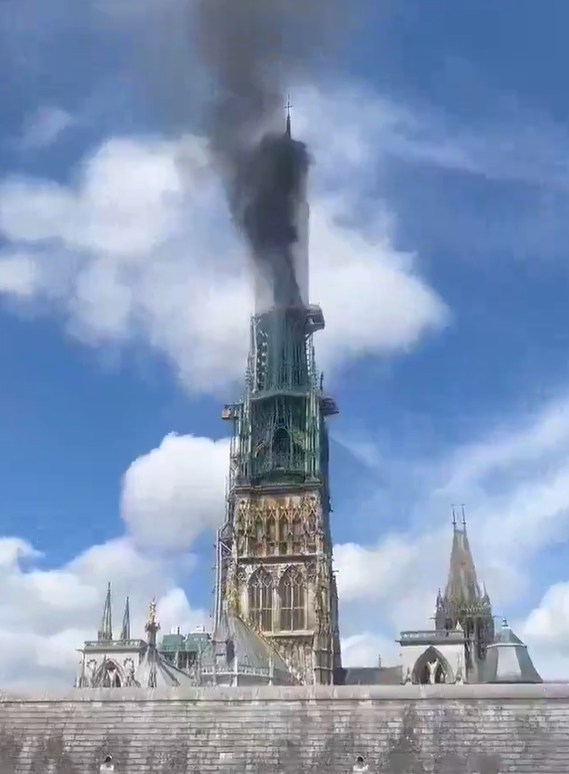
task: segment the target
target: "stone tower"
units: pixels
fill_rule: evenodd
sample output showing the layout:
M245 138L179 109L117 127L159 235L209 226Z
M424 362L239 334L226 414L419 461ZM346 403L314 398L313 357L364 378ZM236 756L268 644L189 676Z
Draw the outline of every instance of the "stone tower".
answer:
M464 509L462 509L462 526L458 526L456 516L453 510L453 536L449 572L444 594L438 593L436 604L435 618L437 631L453 632L458 624L464 635L466 673L470 682L479 682L487 655L487 650L494 640L494 624L491 603L486 590L480 587L467 533Z
M233 423L226 521L218 534L215 620L217 625L224 609L242 618L265 638L284 659L295 680L302 684L332 684L336 670L341 668L336 581L333 571L328 469L329 447L326 418L338 412L334 400L323 392L323 379L316 369L312 335L325 327L321 308L307 303L307 285L294 294L275 292L271 303L252 317L245 397L238 403L225 406L221 417ZM307 277L307 244L308 204L304 201L298 203L299 235L292 258L296 277ZM290 115L285 136L290 138Z

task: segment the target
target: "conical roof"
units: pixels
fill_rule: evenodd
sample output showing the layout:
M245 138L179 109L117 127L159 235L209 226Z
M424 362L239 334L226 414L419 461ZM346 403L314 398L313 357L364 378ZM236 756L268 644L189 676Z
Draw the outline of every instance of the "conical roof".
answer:
M493 643L488 646L482 673L482 682L489 683L543 683L542 679L534 666L527 647L517 635L510 628L506 619L504 619L502 626L496 633Z
M453 530L453 535L449 571L444 596L446 600L460 607L472 606L481 603L482 595L478 582L476 570L469 542L465 523L460 529L455 523Z

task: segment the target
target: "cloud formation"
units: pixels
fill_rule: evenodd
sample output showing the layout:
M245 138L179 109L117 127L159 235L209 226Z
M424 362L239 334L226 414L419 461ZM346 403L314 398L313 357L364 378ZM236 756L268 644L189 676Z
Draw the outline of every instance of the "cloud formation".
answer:
M108 140L85 159L69 186L16 176L0 182L0 232L10 244L0 256L0 292L49 306L64 319L68 329L91 345L142 340L167 356L184 384L192 391L216 390L241 377L246 356L248 317L252 309L250 266L243 247L232 232L220 188L202 139L189 135L174 142L149 138L117 138ZM320 362L328 369L365 356L384 355L411 348L428 332L438 330L449 321L449 311L439 296L421 277L418 257L396 250L394 221L380 198L362 205L374 175L374 111L370 109L369 122L355 121L342 101L353 98L340 90L329 96L307 89L302 102L305 115L298 118L298 131L304 134L316 156L311 212L311 298L324 306L329 326L319 339ZM322 116L345 115L344 122L335 120L333 140L322 129Z
M486 583L497 616L507 615L530 647L536 663L546 679L562 678L569 674L569 657L563 611L569 603L569 591L565 579L549 588L540 584L535 565L569 537L569 398L560 396L529 415L513 417L474 440L434 459L413 461L406 474L422 482L407 500L409 519L403 529L379 535L367 545L349 543L335 546L339 593L345 607L345 634L356 636L360 616L373 605L375 628L367 615L369 637L389 640L401 629L427 626L433 613L437 588L445 585L451 542L450 503L466 501L469 533L480 581ZM374 470L385 458L369 454L367 446L358 444L351 449ZM523 604L524 598L542 598L533 611ZM370 502L360 504L357 512L374 511ZM405 488L399 480L398 497L405 498ZM387 652L395 657L398 649L394 644Z
M0 681L3 686L11 686L34 690L39 686L71 687L78 668L79 657L75 650L87 639L95 639L100 622L107 583L112 582L113 588L115 628L120 625L126 595L130 595L133 636L143 637L145 616L150 601L155 595L158 600L158 616L163 630L167 631L176 625L187 631L207 620L207 611L192 609L183 590L177 585L176 572L188 570L187 562L161 562L157 556L139 551L127 537L89 548L64 566L53 569L43 569L40 555L28 542L15 538L1 538L0 543L0 579L4 592L0 601L0 642L4 656L0 668Z
M497 617L506 614L519 635L526 639L537 667L545 679L564 679L569 673L566 614L569 604L569 584L563 579L549 587L538 583L534 570L536 560L566 537L569 527L569 469L566 463L569 446L569 398L560 398L529 417L520 417L436 458L407 467L408 482L418 476L426 485L409 498L409 520L398 530L384 531L380 520L367 544L347 543L335 545L345 664L375 664L380 654L384 664L397 663L398 647L394 641L400 629L429 627L437 588L445 584L451 540L449 504L458 492L465 494L471 543L481 582L486 582ZM154 593L162 600L159 607L163 630L179 624L184 629L207 621L209 612L195 608L178 583L191 572L209 572L209 558L197 567L190 553L197 539L221 523L224 513L225 478L227 471L227 443L198 437L170 435L155 449L135 460L124 475L121 506L126 535L101 546L94 546L60 568L43 570L40 557L28 543L13 537L0 540L0 572L5 590L0 607L3 624L0 634L4 655L1 676L5 684L37 680L62 684L71 681L75 664L74 648L96 633L106 581L113 581L117 601L130 593L137 618L135 629L142 632L145 605ZM352 514L376 512L370 501L354 501ZM522 602L531 586L533 609ZM378 463L371 455L370 470ZM31 675L29 663L37 663Z

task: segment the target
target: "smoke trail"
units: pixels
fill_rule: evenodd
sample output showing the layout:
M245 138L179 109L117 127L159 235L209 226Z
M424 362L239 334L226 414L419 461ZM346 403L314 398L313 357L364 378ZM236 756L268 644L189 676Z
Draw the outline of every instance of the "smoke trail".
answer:
M258 272L271 282L274 303L280 306L298 306L303 298L295 272L294 247L298 240L298 215L303 199L310 157L304 144L294 140L284 130L284 80L296 78L308 68L315 54L320 55L331 28L330 20L337 20L337 12L345 0L197 0L193 30L197 50L211 82L213 96L206 104L206 127L213 151L223 176L232 217L247 241ZM283 123L280 132L266 130L275 120L277 115Z

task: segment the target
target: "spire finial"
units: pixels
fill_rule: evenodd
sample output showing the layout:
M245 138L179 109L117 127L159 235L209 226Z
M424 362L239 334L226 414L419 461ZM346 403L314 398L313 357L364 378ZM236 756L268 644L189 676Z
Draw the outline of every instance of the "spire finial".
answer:
M456 507L454 504L450 507L452 507L452 525L455 530L457 525L456 512Z
M463 503L461 506L462 523L463 527L466 527L466 524L465 507Z
M101 623L101 627L98 633L98 637L99 641L109 641L113 639L112 626L112 609L111 588L111 584L109 581L107 588L102 619Z
M286 118L286 128L285 133L290 139L291 135L291 112L292 106L290 98L290 95L287 95L287 102L285 108L287 113Z
M128 595L126 598L120 639L123 641L131 640L130 614L129 601Z

